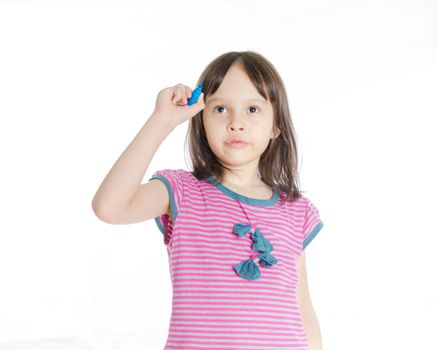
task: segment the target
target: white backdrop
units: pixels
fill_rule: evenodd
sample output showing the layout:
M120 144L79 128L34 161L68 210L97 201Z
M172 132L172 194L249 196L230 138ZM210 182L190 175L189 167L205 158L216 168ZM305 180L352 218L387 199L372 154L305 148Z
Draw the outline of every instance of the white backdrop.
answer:
M318 207L324 227L307 250L308 279L312 301L319 320L324 350L407 349L438 349L436 332L438 308L437 259L437 188L438 4L432 0L380 1L223 1L34 1L0 0L0 150L1 154L0 293L0 349L160 350L164 348L171 311L171 289L167 255L162 236L153 220L131 225L109 225L96 218L90 203L105 175L153 111L157 94L162 88L180 83L193 87L206 64L225 51L255 50L274 63L285 83L299 144L301 187ZM156 169L187 168L183 145L188 123L178 126L160 146L144 178L145 183Z

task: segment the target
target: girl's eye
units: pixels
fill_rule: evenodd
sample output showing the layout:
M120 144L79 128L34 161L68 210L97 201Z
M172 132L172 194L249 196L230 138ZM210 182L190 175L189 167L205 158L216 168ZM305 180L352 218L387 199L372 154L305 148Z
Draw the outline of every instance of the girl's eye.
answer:
M216 108L223 108L223 106L218 106L213 109L216 110L218 109Z

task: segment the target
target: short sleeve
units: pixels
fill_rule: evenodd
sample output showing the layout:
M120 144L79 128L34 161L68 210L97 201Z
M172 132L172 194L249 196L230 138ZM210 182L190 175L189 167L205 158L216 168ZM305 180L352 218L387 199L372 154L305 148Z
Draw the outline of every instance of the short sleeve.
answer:
M319 233L323 226L323 222L321 221L318 209L315 206L308 198L307 203L305 211L304 223L303 236L303 245L302 249L304 250L309 243L313 240L318 233Z
M178 213L181 207L184 193L184 187L183 174L184 170L180 169L165 169L163 170L156 171L148 181L153 179L157 179L163 182L167 189L169 196L170 203L172 211L172 218L169 218L169 215L165 214L158 216L154 218L156 224L163 235L165 244L167 245L171 237L173 231L173 227L178 215Z

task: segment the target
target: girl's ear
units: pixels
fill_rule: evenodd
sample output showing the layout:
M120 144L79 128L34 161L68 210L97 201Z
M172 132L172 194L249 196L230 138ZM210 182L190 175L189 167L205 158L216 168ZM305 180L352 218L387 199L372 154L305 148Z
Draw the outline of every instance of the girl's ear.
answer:
M275 131L272 132L273 137L272 135L271 139L273 139L277 138L280 134L281 133L279 129L277 128L276 127Z

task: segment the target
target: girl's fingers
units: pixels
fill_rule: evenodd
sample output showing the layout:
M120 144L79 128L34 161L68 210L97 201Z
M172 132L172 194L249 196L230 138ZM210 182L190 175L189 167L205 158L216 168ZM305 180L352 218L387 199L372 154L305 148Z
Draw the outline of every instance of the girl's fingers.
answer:
M186 95L189 99L192 95L192 89L190 87L186 87Z
M184 101L186 105L188 103L188 99L191 97L192 93L191 88L187 86L185 86L185 99Z
M174 87L174 96L172 100L172 101L174 104L178 103L181 97L181 89L178 85Z
M178 102L183 105L184 103L185 94L184 89L184 85L180 84L178 84L177 86L178 92Z
M182 84L180 84L181 90L181 101L183 105L186 105L187 103L187 86L186 86Z
M192 95L192 89L189 87L182 84L176 84L174 88L174 96L172 99L172 103L177 104L183 105L187 105L188 100Z

